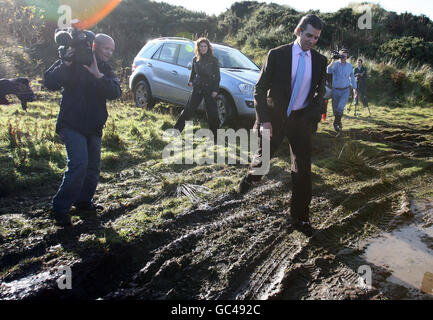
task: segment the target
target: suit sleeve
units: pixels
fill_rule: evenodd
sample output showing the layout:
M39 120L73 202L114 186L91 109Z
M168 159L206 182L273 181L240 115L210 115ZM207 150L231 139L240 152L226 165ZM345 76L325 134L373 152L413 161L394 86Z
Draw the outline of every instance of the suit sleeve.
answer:
M57 60L44 74L44 85L47 89L55 91L55 90L59 90L67 84L71 77L72 72L72 68L67 66L60 60Z
M317 89L317 95L314 99L314 104L313 102L312 108L311 119L315 125L321 120L322 109L322 105L325 93L326 93L326 87L325 89L326 84L327 74L327 61L326 57L322 56L321 57L321 61L320 76Z
M275 51L271 50L268 54L267 58L263 67L257 83L254 90L254 104L256 111L261 123L270 122L270 115L269 108L267 102L267 92L271 87L272 83L273 75L275 71Z
M96 87L99 94L103 97L109 100L113 100L117 99L121 97L122 93L119 80L111 69L107 69L109 70L105 71L104 75L101 79L96 79Z
M321 71L321 77L319 82L318 91L318 101L322 101L326 92L326 87L325 89L326 84L327 74L327 68L326 63L327 65L327 60L325 56L322 56L322 67L320 73Z

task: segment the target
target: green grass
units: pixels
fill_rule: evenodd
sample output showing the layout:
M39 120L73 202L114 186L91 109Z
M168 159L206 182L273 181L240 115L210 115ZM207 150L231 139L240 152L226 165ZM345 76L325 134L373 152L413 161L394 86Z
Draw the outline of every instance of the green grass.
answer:
M83 240L83 245L96 246L105 245L119 240L132 241L155 226L191 208L198 202L212 201L222 194L234 191L248 165L195 164L189 165L163 163L162 152L168 142L162 141L163 130L173 127L177 116L177 109L165 104L159 104L151 111L136 108L130 101L123 102L115 101L108 104L109 116L103 137L101 178L96 198L106 206L119 205L124 212L113 223L113 231L119 239L107 239L102 235ZM431 181L433 162L431 156L414 154L409 147L402 151L398 144L417 139L421 146L433 146L433 138L430 129L433 110L422 106L392 108L388 106L371 105L372 117L363 109L358 117L353 117L353 110L343 118L345 132L337 139L332 128L333 115L331 111L326 122L321 123L313 144L313 192L330 189L335 191L334 204L341 204L349 195L355 195L344 204L348 214L364 202L363 194L370 194L398 188L408 180L418 187L419 194L427 196L431 193L423 181ZM58 93L36 92L43 100L29 104L28 113L22 111L18 104L0 107L0 193L4 195L17 194L37 194L52 195L59 185L66 166L66 151L59 138L54 132L60 97ZM265 179L280 180L290 185L290 163L288 146L284 141L276 158L272 160L271 170ZM8 230L18 228L1 226L0 233L4 238L11 236ZM208 125L202 120L194 124L194 131Z

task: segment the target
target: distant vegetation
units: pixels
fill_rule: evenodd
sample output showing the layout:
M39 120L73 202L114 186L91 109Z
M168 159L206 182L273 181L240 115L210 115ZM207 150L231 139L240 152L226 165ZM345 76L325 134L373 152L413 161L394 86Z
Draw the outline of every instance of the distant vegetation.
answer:
M300 18L306 12L299 12L287 6L247 1L234 3L227 11L218 16L209 16L204 13L190 11L182 7L142 0L123 0L121 4L105 19L93 28L93 32L104 32L112 35L116 40L117 47L113 62L117 68L129 67L136 54L148 39L161 36L181 36L194 39L203 35L208 36L212 41L225 43L235 46L253 58L259 65L263 63L267 51L271 48L290 42L294 40L293 31ZM375 4L368 4L373 14L373 30L359 30L357 21L365 13L361 11L363 4L353 4L334 13L314 12L322 17L326 25L318 45L319 50L328 56L332 49L344 47L349 49L354 62L357 57L367 58L367 67L371 68L370 81L371 98L378 103L386 103L397 106L403 104L433 102L432 78L433 54L433 22L427 17L422 15L418 16L407 13L399 14L387 11ZM0 0L0 77L11 77L17 75L40 76L45 68L51 64L56 57L56 47L53 40L57 14L56 0L41 1L37 0Z

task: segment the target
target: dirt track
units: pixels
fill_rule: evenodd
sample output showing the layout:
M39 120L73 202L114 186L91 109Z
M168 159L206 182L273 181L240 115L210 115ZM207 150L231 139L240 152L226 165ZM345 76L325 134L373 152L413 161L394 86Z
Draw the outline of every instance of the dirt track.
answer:
M1 276L0 299L50 298L159 299L411 299L431 299L432 296L420 293L418 288L409 289L386 281L393 271L381 266L376 266L363 259L363 253L371 238L404 225L415 223L427 225L433 222L432 216L413 215L408 205L413 200L404 188L405 181L392 187L379 183L352 194L345 194L324 184L315 188L311 208L313 225L319 231L310 239L291 227L288 212L290 197L288 175L275 178L265 178L263 182L242 198L230 192L209 203L200 204L185 213L170 218L133 243L112 242L109 248L83 247L83 237L93 234L105 234L116 240L116 233L109 225L115 219L139 206L142 199L133 200L126 206L116 203L105 203L107 209L100 215L82 217L83 221L69 230L54 229L44 209L50 198L2 199L3 213L12 212L25 218L26 222L17 227L18 236L11 240L0 238L0 270L9 270ZM412 152L410 146L400 139L395 140L395 133L386 135L366 132L353 132L354 136L396 142L395 155ZM57 290L55 270L62 265L72 266L74 288L69 291ZM373 281L371 289L360 289L358 270L363 264L372 267ZM39 226L40 234L26 234L25 223ZM2 214L0 218L2 223L12 222L15 214ZM365 239L364 235L369 225L374 225L377 231ZM353 199L363 204L354 209L350 207ZM432 150L431 144L425 143L428 153ZM77 251L79 255L68 255L67 251ZM344 214L349 207L351 214Z

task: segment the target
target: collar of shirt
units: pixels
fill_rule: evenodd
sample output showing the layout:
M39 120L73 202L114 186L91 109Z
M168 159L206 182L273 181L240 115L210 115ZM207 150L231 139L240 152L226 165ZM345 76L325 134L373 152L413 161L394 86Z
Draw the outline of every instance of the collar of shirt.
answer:
M295 40L294 47L294 52L292 52L296 55L300 55L301 51L302 53L303 51L300 45L297 40L296 42ZM307 58L308 57L311 55L311 51L309 50L305 52Z

